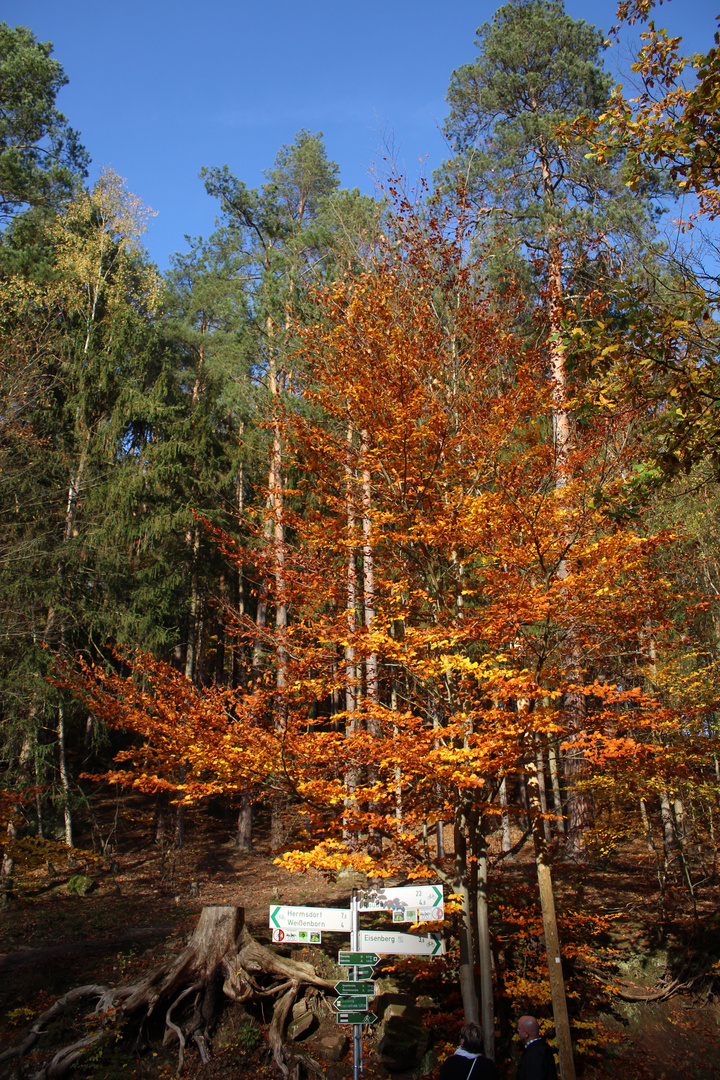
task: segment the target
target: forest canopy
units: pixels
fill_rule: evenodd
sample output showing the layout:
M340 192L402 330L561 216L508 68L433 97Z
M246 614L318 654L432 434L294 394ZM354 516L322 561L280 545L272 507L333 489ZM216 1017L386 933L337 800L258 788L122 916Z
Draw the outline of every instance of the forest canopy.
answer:
M716 866L720 636L718 291L716 253L718 44L691 58L653 20L651 3L622 4L618 19L644 33L633 71L640 93L628 99L607 74L605 34L551 0L509 0L477 32L474 57L448 73L447 161L417 190L392 173L380 199L346 189L319 133L303 129L269 161L264 183L252 189L227 166L210 162L201 174L218 216L211 236L192 238L161 275L142 247L149 210L110 169L87 187L88 154L55 103L67 75L30 29L0 24L0 599L2 902L11 904L26 838L82 846L85 808L103 784L142 794L154 816L146 842L183 844L187 815L220 798L237 818L237 845L251 847L253 818L268 813L272 852L290 870L445 883L465 1019L482 1022L492 1056L499 967L488 900L519 844L531 847L550 970L549 987L564 1080L573 1075L551 876L639 842L655 869L663 918L677 888L697 918L707 858ZM533 991L549 979L538 961ZM669 218L681 218L671 244Z

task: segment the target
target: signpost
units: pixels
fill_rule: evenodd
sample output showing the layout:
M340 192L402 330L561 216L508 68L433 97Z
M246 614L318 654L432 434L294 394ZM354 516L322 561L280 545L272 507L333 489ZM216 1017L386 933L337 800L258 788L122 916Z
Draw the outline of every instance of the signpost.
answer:
M373 932L359 931L360 946L373 948L380 955L413 955L438 956L445 953L445 945L443 937L439 934L415 935L397 932Z
M270 908L269 921L269 926L274 929L293 930L331 931L348 933L352 931L351 911L346 909L299 907L291 907L278 905Z
M333 1001L333 1006L336 1011L341 1012L345 1012L355 1010L367 1010L368 1006L368 996L364 994L358 994L356 995L344 995L337 998Z
M355 981L341 981L335 984L335 989L339 995L352 994L362 994L373 998L375 991L375 983L371 981L366 981L359 980Z
M354 970L356 978L359 980L371 979L373 975L373 966L369 965L355 965ZM376 962L379 962L380 957L376 957Z
M269 922L273 941L319 943L323 932L350 933L350 950L339 950L338 963L349 968L348 977L334 985L339 997L333 1002L338 1024L353 1025L353 1080L359 1080L362 1069L362 1027L376 1021L377 1017L368 1007L368 1000L374 996L373 968L383 955L414 955L435 956L445 953L444 940L440 934L413 935L399 932L364 932L359 930L358 917L360 912L385 911L392 915L393 922L441 921L444 917L443 886L418 885L394 888L367 890L359 895L353 890L350 909L276 906L270 907Z
M338 963L342 966L353 966L357 965L364 966L368 965L372 967L380 961L380 956L373 952L364 952L340 950L338 954Z
M406 886L394 888L379 888L361 893L359 900L359 911L389 911L393 913L393 921L417 922L426 921L442 921L444 917L444 900L442 886L436 885L426 886Z

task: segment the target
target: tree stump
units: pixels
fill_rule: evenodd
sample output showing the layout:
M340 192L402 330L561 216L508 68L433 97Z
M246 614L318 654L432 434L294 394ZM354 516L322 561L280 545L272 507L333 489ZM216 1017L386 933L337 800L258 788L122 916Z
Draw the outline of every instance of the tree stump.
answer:
M301 987L310 986L333 994L333 983L319 977L311 965L284 958L257 942L244 925L244 909L228 906L205 906L189 944L175 957L168 959L130 984L109 988L97 986L80 988L83 993L99 997L94 1013L102 1019L100 1032L95 1023L92 1044L109 1039L118 1024L132 1022L140 1029L146 1019L164 1009L165 1042L178 1041L178 1077L182 1072L187 1041L194 1041L203 1062L209 1061L211 1032L226 999L236 1003L274 999L273 1013L269 1028L269 1040L275 1062L284 1078L298 1078L301 1059L308 1070L322 1072L314 1063L297 1054L285 1038L285 1027ZM32 1080L61 1080L90 1043L82 1040L62 1049ZM22 1057L41 1035L43 1024L73 999L73 991L39 1018L22 1044L0 1055L0 1061Z

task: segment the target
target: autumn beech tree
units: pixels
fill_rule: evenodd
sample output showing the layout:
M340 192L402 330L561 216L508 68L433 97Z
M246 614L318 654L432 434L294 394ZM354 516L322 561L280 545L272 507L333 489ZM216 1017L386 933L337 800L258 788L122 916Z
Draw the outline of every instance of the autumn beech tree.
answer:
M269 662L248 693L194 689L177 673L139 661L145 683L87 672L74 684L97 713L141 738L112 777L150 789L159 783L193 798L247 781L258 794L289 793L305 814L304 834L281 859L291 871L315 866L331 874L350 867L373 878L401 876L444 880L456 900L462 997L466 1016L493 1023L487 886L487 837L500 814L502 781L527 773L555 1017L567 1076L572 1068L551 877L540 788L548 739L579 749L584 763L583 786L602 776L608 762L642 760L651 772L653 727L671 715L643 691L648 619L652 617L658 654L665 648L669 588L656 557L665 541L621 514L632 445L632 415L575 396L569 414L582 419L583 438L569 444L567 478L559 488L553 424L555 398L543 346L530 347L499 317L492 292L444 216L421 216L401 205L388 243L369 268L314 292L314 317L295 328L300 356L288 392L303 397L306 407L277 414L289 472L298 479L285 493L284 578L288 622L266 627L269 657L284 646L282 685ZM569 694L582 698L589 722L579 734L565 706ZM226 553L246 563L252 556L214 530ZM234 632L251 636L258 628L238 612ZM437 821L449 824L453 844L438 845ZM479 1003L472 968L480 955L481 991ZM286 723L273 722L280 696ZM180 755L188 772L177 774Z
M654 185L646 181L640 198L624 184L622 153L610 154L602 163L586 153L590 147L581 139L560 139L558 130L581 115L596 117L607 104L612 79L602 67L603 32L581 19L573 19L558 0L509 0L476 32L477 57L453 72L447 95L450 111L443 127L454 153L437 175L439 187L449 189L451 202L457 183L463 183L479 235L494 235L494 248L487 270L500 289L512 279L521 282L528 302L518 315L528 333L544 338L543 369L553 386L552 418L555 447L555 483L560 498L571 499L572 443L582 435L572 418L573 385L579 374L567 342L567 330L594 320L598 299L613 293L618 275L631 276L652 247L654 210L648 197ZM564 755L569 814L565 839L565 858L584 859L585 834L594 819L591 801L579 782L585 765L576 746ZM579 735L586 721L583 696L567 695L565 709ZM569 637L565 642L568 668L576 667L577 651ZM570 568L567 558L557 565L561 581Z

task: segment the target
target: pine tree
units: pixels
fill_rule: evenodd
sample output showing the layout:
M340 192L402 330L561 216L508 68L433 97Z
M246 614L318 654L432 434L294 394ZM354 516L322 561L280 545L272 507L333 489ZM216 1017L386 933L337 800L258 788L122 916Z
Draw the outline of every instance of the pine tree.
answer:
M13 29L3 22L0 26L0 219L7 219L29 206L45 210L56 208L71 197L79 179L87 175L88 155L80 143L78 133L70 128L64 115L55 106L57 93L68 81L61 64L51 58L52 44L39 42L28 28L20 26Z

